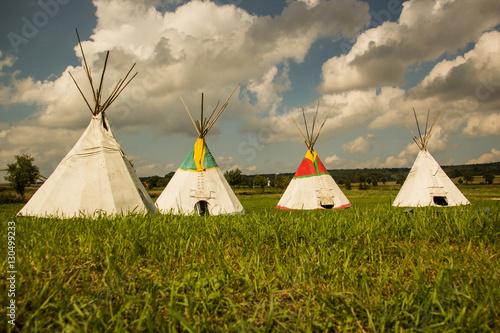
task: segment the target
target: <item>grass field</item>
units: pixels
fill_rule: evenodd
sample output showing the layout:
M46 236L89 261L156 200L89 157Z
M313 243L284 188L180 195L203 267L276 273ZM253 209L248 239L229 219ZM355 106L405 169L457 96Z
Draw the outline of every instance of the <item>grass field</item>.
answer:
M473 204L468 207L415 209L411 214L390 206L398 190L390 186L366 191L344 191L353 204L352 208L339 211L279 211L274 208L280 197L280 193L238 193L247 214L218 217L138 216L94 220L80 219L62 220L13 217L23 204L1 205L1 251L6 254L7 221L16 220L16 330L3 319L0 323L0 331L48 332L165 331L203 332L208 331L298 331L413 332L500 331L500 186L467 185L460 188ZM3 310L7 302L7 280L2 277L0 289ZM1 256L2 267L7 267L6 255Z

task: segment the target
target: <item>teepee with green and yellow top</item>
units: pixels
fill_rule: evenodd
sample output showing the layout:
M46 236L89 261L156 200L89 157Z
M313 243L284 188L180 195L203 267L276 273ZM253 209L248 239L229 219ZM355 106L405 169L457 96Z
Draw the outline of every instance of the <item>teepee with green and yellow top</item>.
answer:
M201 115L200 120L194 120L181 96L181 99L191 120L198 134L198 138L193 148L174 175L156 202L157 209L162 213L181 215L213 215L238 213L243 211L243 207L235 195L218 166L205 141L205 137L227 106L230 98L239 86L239 84L220 108L216 106L208 118L204 118L203 101L203 93L201 103Z
M304 110L302 110L305 128L305 133L292 117L293 122L308 148L306 154L289 185L278 203L276 208L281 209L332 209L349 208L351 204L327 170L314 150L314 146L325 123L333 109L333 106L326 116L317 133L314 133L315 124L319 109L319 102L313 119L311 131L308 127Z

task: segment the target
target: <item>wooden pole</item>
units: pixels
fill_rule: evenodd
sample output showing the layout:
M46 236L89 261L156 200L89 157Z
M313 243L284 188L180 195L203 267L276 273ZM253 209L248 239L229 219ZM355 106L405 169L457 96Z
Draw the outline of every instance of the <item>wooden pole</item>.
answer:
M330 115L333 110L335 105L333 105L329 112L327 114L318 131L318 133L317 133L315 138L313 140L313 147L315 143L316 142L323 127Z
M94 111L88 102L86 98L76 81L70 72L68 72L73 81L77 87L82 96L88 107L91 113L95 116Z
M184 105L187 112L195 128L198 133L199 137L203 137L201 135L201 133L198 128L196 124L187 107L181 96L179 95L180 98L183 104Z

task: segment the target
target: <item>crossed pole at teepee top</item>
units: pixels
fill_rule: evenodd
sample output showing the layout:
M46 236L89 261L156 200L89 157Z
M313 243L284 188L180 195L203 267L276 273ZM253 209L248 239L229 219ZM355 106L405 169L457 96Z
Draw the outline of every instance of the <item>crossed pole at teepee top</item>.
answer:
M324 125L329 117L333 110L334 104L327 114L322 123L317 133L314 135L314 129L317 117L319 110L319 102L318 100L317 108L314 116L310 134L308 127L304 109L302 107L302 111L305 129L306 135L302 130L296 121L291 116L290 118L293 124L294 124L309 150L312 152L315 144Z
M439 120L444 112L445 111L440 111L433 119L431 126L427 132L429 117L429 111L428 109L425 128L424 134L422 135L419 124L415 109L413 107L413 111L419 135L418 137L409 126L405 122L405 125L410 131L413 135L413 140L421 150L427 150L427 146L429 142L430 138L433 133L432 130L434 126Z

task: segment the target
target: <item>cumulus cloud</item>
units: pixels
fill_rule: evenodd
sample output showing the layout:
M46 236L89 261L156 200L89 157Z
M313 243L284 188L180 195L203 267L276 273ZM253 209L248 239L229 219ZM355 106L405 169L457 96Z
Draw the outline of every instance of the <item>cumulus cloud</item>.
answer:
M331 117L324 127L320 140L326 140L337 137L353 129L363 128L374 129L382 129L394 126L403 127L405 123L410 125L414 124L412 108L415 108L420 121L425 121L426 113L430 109L430 120L441 111L445 111L431 139L430 148L435 151L444 150L451 135L461 131L466 135L471 137L500 134L499 107L495 101L498 97L500 76L497 72L497 48L499 47L498 32L486 32L479 39L478 43L467 53L454 59L437 63L423 81L408 92L401 88L385 86L379 89L356 89L343 92L324 94L320 102L323 115L329 105L336 105ZM300 141L300 137L288 120L289 116L301 120L300 109L292 109L288 113L279 115L272 112L268 117L251 119L242 126L242 130L256 133L265 132L260 143L283 142L292 140ZM431 92L430 86L437 83L440 77L448 77L458 67L469 67L469 77L480 78L474 83L459 81L455 83L455 87L463 85L469 88L462 90L457 88L449 97L444 91L452 91L451 87L440 92ZM390 156L384 164L390 166L411 165L409 156ZM304 107L310 120L316 105L312 104ZM476 97L476 88L483 94L490 93L487 100ZM481 77L485 78L481 84Z
M409 118L412 105L404 99L405 91L399 88L385 87L378 94L375 89L365 90L354 90L344 93L324 95L320 103L316 130L332 106L334 106L333 111L323 128L319 140L325 140L337 137L355 128L364 128L375 129L386 128L390 126L402 126L405 120ZM259 133L258 139L263 143L295 141L301 142L302 140L295 127L291 124L290 118L294 119L301 125L304 132L301 109L295 108L283 114L271 113L268 117L250 119L241 127L241 131ZM317 106L316 102L303 107L310 128Z
M465 164L480 164L485 163L500 162L500 150L493 148L490 153L486 153L480 156L479 158L470 160Z
M290 88L291 83L288 77L288 73L289 69L287 64L280 73L278 68L275 66L271 67L268 72L261 76L263 77L250 79L247 85L247 90L256 96L258 108L265 110L266 108L272 112L276 110L282 100L282 94Z
M444 60L435 65L431 71L419 85L408 92L409 97L415 99L421 99L438 96L441 101L447 102L467 98L474 98L482 104L489 104L494 103L500 107L500 92L500 61L498 54L500 51L500 32L494 31L483 34L472 50L451 60Z
M297 0L305 3L309 6L307 7L313 7L319 4L320 2L320 0Z
M344 144L342 147L344 153L357 154L365 154L372 150L373 148L372 142L375 138L376 137L372 134L367 134L367 135L359 137L352 141Z
M346 162L346 160L341 158L340 157L336 155L331 155L333 156L326 157L324 160L324 164L326 168L334 168L345 164Z
M463 133L471 137L491 135L499 135L500 131L500 113L497 113L486 115L475 113L469 118L467 122L467 126L463 129Z
M492 0L435 1L427 0L405 1L399 22L387 22L358 34L371 21L367 2L352 0L329 1L313 0L289 1L281 14L273 17L252 15L228 1L211 1L151 0L139 2L130 0L95 0L97 24L91 37L82 43L96 80L100 73L107 49L111 51L104 86L105 96L135 61L139 74L107 112L118 140L122 133L136 133L145 129L157 136L176 134L195 135L178 95L183 97L191 113L198 115L201 92L205 97L205 111L210 112L219 100L224 101L238 82L242 84L232 98L221 122L237 119L240 131L251 133L239 148L257 147L276 142L302 141L288 118L301 119L300 108L293 109L284 114L277 111L284 95L292 86L290 75L292 64L303 62L314 43L323 38L355 40L351 51L330 59L323 65L319 120L335 105L334 111L325 125L319 141L336 138L353 129L365 128L371 131L413 122L412 107L418 112L447 110L429 148L438 151L446 146L449 135L459 132L472 137L500 134L500 94L499 31L489 31L500 22L500 3ZM0 163L4 165L9 154L35 151L48 170L65 155L67 141L74 143L89 121L90 113L68 74L74 75L86 95L90 97L90 89L81 66L67 68L53 80L39 81L15 73L10 75L13 81L0 87L0 104L5 106L19 104L32 106L37 111L27 119L0 129L4 136L23 138L17 142L2 142L0 153ZM389 85L402 85L410 69L443 56L447 58L437 64L422 82L409 91ZM396 165L409 162L412 150L388 157L385 162L374 159L363 162L367 165L381 164ZM370 150L370 139L346 144L346 152L362 153ZM46 152L35 136L25 135L27 127L49 138L69 137L63 140L41 141L53 148ZM0 56L0 75L14 64L15 58ZM143 170L161 170L161 166L137 159L135 165ZM452 56L456 50L476 42L471 50L461 56ZM221 168L245 167L238 161L222 161ZM304 105L308 119L312 119L317 104ZM332 167L341 162L331 159ZM75 45L75 54L80 55L80 49ZM217 135L217 125L210 134Z
M387 158L383 164L383 167L391 168L410 167L415 159L419 151L418 147L414 144L408 144L405 149L400 152L399 154L392 156L387 157Z
M354 89L363 89L388 85L400 85L405 83L405 74L410 65L436 59L446 52L454 53L457 49L464 48L469 42L478 40L482 33L494 27L500 23L500 4L494 0L433 1L429 0L411 0L403 3L403 8L398 22L384 22L380 26L363 32L357 39L349 53L329 59L323 66L323 82L320 88L325 92L336 92Z
M18 125L0 131L0 146L4 147L0 152L0 162L2 166L12 161L14 155L29 154L35 158L35 164L41 167L41 173L48 178L50 172L52 172L63 157L69 152L76 142L81 134L79 131L67 129L56 129L27 125Z
M230 157L217 157L216 160L219 167L223 172L230 170L240 169L241 170L243 174L250 174L255 173L256 170L257 172L257 166L254 165L250 166L245 166L243 165L237 160L232 156L228 156Z
M3 72L2 72L4 67L11 67L14 63L16 59L15 57L8 55L2 58L2 53L0 50L0 77L3 76Z
M278 105L284 92L289 89L288 61L302 62L314 42L320 38L352 38L370 19L367 3L355 0L290 2L280 15L274 17L252 15L228 2L224 4L217 2L193 0L185 3L177 0L164 1L95 0L97 25L89 39L81 42L95 80L99 79L106 52L111 51L104 84L104 95L108 94L133 63L137 63L136 68L139 74L107 112L116 134L120 128L133 133L150 126L155 135L168 135L177 133L193 135L192 125L178 97L182 96L191 111L198 112L201 92L205 93L207 109L214 107L219 99L224 100L239 82L247 88L239 99L240 89L229 103L234 115L249 119ZM56 139L59 131L72 130L83 132L90 113L69 76L71 72L88 98L91 93L81 66L68 68L53 80L38 81L28 77L20 79L13 75L11 84L0 86L0 103L4 105L25 104L34 106L37 112L29 118L29 125ZM17 151L35 150L37 146L36 137L29 143L26 138L24 144L14 143ZM19 136L23 133L22 124L13 124L9 133ZM0 57L0 71L13 63L14 59ZM58 139L50 144L54 151L64 151L64 146ZM55 156L40 148L39 154L47 161ZM81 58L80 47L75 46L75 53ZM245 93L252 94L251 98L245 99ZM212 134L217 134L217 128L213 128ZM156 166L141 165L152 169Z

